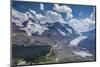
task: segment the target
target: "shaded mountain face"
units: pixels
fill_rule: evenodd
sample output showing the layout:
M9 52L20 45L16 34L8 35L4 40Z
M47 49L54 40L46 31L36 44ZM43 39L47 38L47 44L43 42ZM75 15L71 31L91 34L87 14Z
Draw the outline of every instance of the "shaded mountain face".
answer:
M12 24L12 45L13 43L12 47L14 45L19 46L23 44L25 45L26 43L28 45L30 41L30 37L26 35L28 34L24 33L26 32L19 29L21 28L19 27L14 24Z
M25 58L23 59L31 61L33 57L33 60L37 60L35 59L36 57L45 56L45 58L47 54L49 54L51 48L52 48L54 52L57 56L58 59L59 57L59 62L63 62L66 61L62 59L67 58L71 58L72 56L71 57L72 53L72 49L68 48L69 42L73 39L77 37L79 35L73 35L73 34L68 32L66 29L67 27L66 28L61 25L62 24L56 23L55 24L48 27L49 31L45 31L42 35L36 35L36 33L32 34L32 36L29 36L25 31L20 29L20 27L15 24L12 24L12 44L13 50L12 48L13 52L13 58ZM60 30L59 32L58 29L61 29L62 33L64 30L65 35L61 34ZM52 58L52 62L56 63L56 58ZM66 54L70 54L68 55L66 57Z
M40 64L51 63L70 62L91 61L94 61L95 59L95 29L95 18L93 17L95 12L96 11L91 12L93 13L91 14L85 18L78 19L78 17L74 16L74 15L72 10L73 9L66 5L52 4L47 4L48 5L52 5L50 8L45 10L44 6L46 6L48 8L46 5L42 4L40 4L40 6L40 8L36 7L33 7L37 9L29 8L31 7L27 5L28 9L23 11L20 11L24 9L16 9L16 6L12 8L12 37L11 35L12 41L13 58L15 65L21 65L23 63L22 65L26 64ZM38 3L34 4L31 5L33 6L39 6L39 5L35 5L38 4ZM19 6L22 5L21 3ZM83 10L82 14L84 12ZM26 2L25 4L27 4ZM32 4L28 4L30 5ZM76 6L75 8L77 8ZM77 10L74 12L76 12ZM64 14L66 15L63 15Z
M37 35L37 33L33 33L32 36L30 36L23 30L19 28L23 28L16 25L17 24L12 24L12 43L14 44L25 45L26 43L26 46L31 45L33 44L31 43L39 42L45 44L49 44L47 45L53 44L51 46L56 44L56 43L60 41L63 42L61 41L67 42L71 42L69 41L79 36L77 35L79 34L75 34L72 28L66 24L64 25L65 24L61 24L57 22L53 24L47 24L47 28L50 30L43 32L43 34L41 35ZM28 20L23 23L24 27L27 27L28 21ZM72 32L71 34L67 29L67 28L71 30ZM34 20L30 19L29 20L31 20L34 24ZM63 31L63 35L62 33Z
M96 51L96 44L95 46L96 42L96 36L95 38L96 34L95 30L90 31L83 34L85 35L88 35L88 38L87 38L81 42L80 42L78 46L82 48L84 48L88 50L90 52L95 55L95 52L93 51ZM95 49L94 50L94 48L95 48Z

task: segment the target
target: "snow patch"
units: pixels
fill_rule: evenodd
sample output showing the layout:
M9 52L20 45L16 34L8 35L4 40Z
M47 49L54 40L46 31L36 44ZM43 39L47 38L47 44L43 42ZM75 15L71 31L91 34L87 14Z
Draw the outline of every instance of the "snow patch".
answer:
M65 36L66 34L64 32L59 29L58 30L61 34Z
M73 51L73 53L82 57L89 57L93 56L93 55L87 52L83 51L79 50L81 51Z
M33 23L31 20L29 20L27 26L28 27L22 28L21 29L26 31L26 33L30 36L34 33L36 33L40 35L42 35L42 33L46 30L47 30L49 29L45 27L40 25L40 24Z

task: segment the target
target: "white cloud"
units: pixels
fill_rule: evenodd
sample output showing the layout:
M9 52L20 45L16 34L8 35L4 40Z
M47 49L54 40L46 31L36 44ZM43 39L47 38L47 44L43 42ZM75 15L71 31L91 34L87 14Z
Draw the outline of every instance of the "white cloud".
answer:
M30 18L36 21L34 22L37 23L37 22L41 24L45 24L47 21L45 20L47 20L45 16L41 14L37 14L34 10L29 10L31 11L25 13L28 15L29 19Z
M45 12L45 15L42 15L42 14L37 14L34 10L30 10L30 12L27 12L28 17L29 17L37 21L39 21L40 24L44 24L48 22L48 23L55 23L55 22L65 23L63 18L62 18L62 15L59 14L60 13L54 12L54 11L47 11ZM31 12L31 13L30 13Z
M13 9L12 10L12 23L14 23L18 26L23 27L22 23L26 21L27 19L28 21L28 18L26 14L24 13L22 13Z
M54 8L53 9L58 12L63 12L72 13L72 9L69 7L65 5L63 5L59 6L58 4L54 4Z
M28 11L30 12L22 13L13 9L12 10L12 23L14 23L18 26L23 27L24 27L25 28L19 28L22 30L25 30L28 35L30 36L34 33L36 33L36 32L40 35L46 30L47 30L49 29L45 27L40 25L40 24L46 24L44 23L46 23L45 20L46 19L45 16L41 15L42 14L38 14L33 10ZM23 23L26 21L28 21L27 26L25 27L23 25ZM34 22L28 19L30 18L34 20L36 21ZM40 23L39 25L39 21Z
M54 6L53 10L54 10L58 12L65 12L67 16L66 20L67 19L72 18L73 17L72 10L69 6L65 5L63 5L59 6L58 4L54 4Z
M46 11L45 16L41 14L37 14L34 10L30 10L25 13L20 12L13 9L12 10L12 22L16 24L17 26L24 27L24 28L20 28L23 30L25 30L28 35L31 36L32 34L38 32L36 33L40 35L46 30L48 30L48 28L44 27L44 24L49 23L55 23L56 22L65 23L63 18L61 17L63 16L58 13L53 11ZM25 28L23 25L23 23L26 21L28 21L27 25ZM28 19L30 18L32 19L36 22L34 22ZM41 25L42 23L42 27Z
M33 33L37 33L38 35L42 35L42 33L46 30L47 30L49 29L45 27L40 25L41 24L34 23L30 20L28 20L28 22L27 27L23 28L20 29L27 31L26 32L30 37Z
M80 35L80 36L72 40L69 45L70 47L77 46L78 46L79 42L80 42L85 39L87 38L87 36L83 36L82 34L83 32L87 32L91 31L95 29L95 20L90 19L92 18L88 18L80 19L79 19L74 18L70 19L68 23L70 27L71 26L74 30L75 31Z
M38 14L36 12L36 11L30 9L29 11L34 15Z
M30 9L30 10L26 12L26 13L28 17L29 18L30 18L36 21L37 19L36 15L37 15L36 11Z
M95 21L91 20L90 18L80 19L79 20L75 18L71 18L73 19L69 20L68 24L76 31L79 33L91 31L91 30L95 29Z
M41 2L40 7L41 8L39 9L44 10L44 6Z
M36 14L36 16L37 20L41 23L39 24L43 24L47 23L47 18L41 14Z
M62 15L61 15L56 12L51 11L47 11L46 14L47 22L52 23L58 22L62 22L62 24L64 19L62 17Z
M27 19L28 21L28 17L29 18L33 19L37 22L35 23L39 22L40 24L44 24L48 22L49 23L55 23L56 22L65 23L64 19L61 17L63 16L58 13L53 11L46 11L45 16L41 14L37 14L34 10L30 10L25 13L22 13L17 11L13 9L12 12L13 10L12 14L12 18L19 18L17 19L13 19L11 20L15 23L17 23L15 24L22 27L23 26L22 23L26 21ZM16 21L17 22L15 22L15 21Z
M92 24L95 24L95 7L93 8L93 11L89 18L84 18L84 19L77 19L72 17L74 17L72 13L72 9L69 6L65 5L54 4L53 10L60 13L62 13L65 12L67 16L66 19L69 19L70 21L69 21L71 24L70 25L72 25L76 31L77 30L78 32L85 32L94 29L95 27L91 28L90 26L96 26ZM82 12L78 14L81 15L82 14ZM74 23L75 22L75 23ZM78 28L79 28L79 29ZM91 28L91 29L90 28ZM77 30L78 29L78 30Z
M38 14L33 10L29 10L28 12L24 13L17 11L13 9L12 10L12 23L14 23L18 26L23 27L23 23L30 18L34 20L35 20L36 25L34 29L36 29L36 31L41 28L41 24L40 26L41 23L42 25L48 23L53 23L57 22L62 23L66 23L62 17L63 16L59 13L57 12L66 12L68 17L69 15L71 18L71 14L73 17L72 13L72 9L69 7L65 5L58 6L60 5L56 4L55 5L53 9L56 11L51 11L49 10L45 12L45 14L46 15ZM79 33L91 31L91 30L95 29L95 20L92 19L94 16L95 9L92 14L91 14L89 18L82 19L70 18L71 19L67 22L69 25L70 26L77 32ZM41 6L42 7L44 7L42 3ZM38 22L39 25L37 25ZM41 34L40 32L39 34Z

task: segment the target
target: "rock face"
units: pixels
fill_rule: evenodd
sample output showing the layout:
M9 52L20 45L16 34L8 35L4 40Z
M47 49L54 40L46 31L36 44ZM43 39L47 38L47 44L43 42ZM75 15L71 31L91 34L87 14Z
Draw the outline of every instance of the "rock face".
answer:
M12 44L17 45L22 45L26 46L31 45L32 47L32 44L36 43L40 44L39 43L46 45L48 45L52 46L59 42L62 42L62 45L64 43L69 44L66 42L71 42L69 41L77 37L78 35L77 34L69 33L69 30L68 32L67 27L71 29L74 33L73 29L72 29L69 27L68 26L66 27L61 25L60 23L56 22L55 24L51 24L50 27L48 24L48 28L49 30L44 32L42 35L36 35L36 33L32 34L32 36L29 36L25 31L21 29L22 28L16 25L17 24L12 24ZM66 35L64 35L57 29L59 29Z
M79 13L76 11L73 12L73 10L77 10L79 7L75 7L70 5L56 4L37 3L25 2L13 1L12 3L12 7L11 11L12 13L11 22L12 26L11 27L12 31L11 32L12 50L12 64L17 65L23 65L38 64L55 63L72 62L91 61L95 61L96 49L95 28L95 22L96 24L95 17L95 7L92 6L90 8L85 6L79 5L80 7L84 8L88 9L87 10L88 11L84 12L85 10L83 9ZM91 12L86 15L85 17L85 14L89 11ZM76 6L78 6L77 4ZM93 9L91 8L93 7Z
M45 62L44 63L53 63L68 62L72 62L87 61L91 61L95 60L94 56L93 56L87 52L83 52L88 50L86 48L84 51L80 51L84 49L82 47L87 46L85 45L84 45L86 41L86 38L85 41L85 42L82 43L80 37L81 39L80 34L79 34L75 31L74 30L72 27L67 24L59 23L61 22L56 22L52 24L53 23L47 23L43 25L40 25L38 21L37 23L35 20L29 18L27 21L23 22L22 26L24 27L21 27L17 25L15 24L17 23L12 23L12 34L11 38L12 38L13 55L13 59L20 58L24 58L25 62L26 62L27 59L29 63L30 62L31 62L30 64L42 63L44 62L39 62L41 61L40 59L42 55L42 60L45 59ZM87 42L87 43L94 40L95 36L91 38L91 37L90 35L89 39L87 38L88 41L89 40L91 40ZM55 56L56 57L50 58L49 58L50 60L48 61L48 56L51 56L53 51ZM38 57L37 59L39 59L37 63L37 61L38 60L34 59L34 58ZM71 46L71 44L76 46L73 46L69 47L70 44ZM86 54L84 55L84 57L82 53ZM34 61L32 60L36 60L36 61ZM70 42L73 41L72 43ZM18 64L20 64L19 62ZM75 43L76 42L78 43Z
M18 46L22 45L23 43L23 45L27 44L28 45L30 41L30 37L28 36L27 35L24 31L20 30L19 27L14 24L12 24L12 44Z
M31 35L33 36L29 36L25 31L21 29L22 28L16 25L17 24L12 24L12 46L15 47L12 49L15 51L13 56L15 55L15 56L17 55L20 56L21 58L21 56L23 57L26 53L26 57L27 55L29 59L30 58L31 52L30 50L30 54L27 54L29 50L28 48L26 47L30 47L30 46L32 47L37 46L41 47L40 46L48 46L48 47L50 46L49 50L45 55L45 57L48 53L49 54L51 47L56 55L56 58L52 58L51 62L55 63L64 62L76 62L78 58L79 59L81 60L78 61L84 61L82 60L81 59L85 59L88 57L82 58L82 57L75 54L74 55L74 51L80 51L80 48L76 47L70 48L72 47L69 47L70 42L74 39L79 37L80 36L76 33L75 32L70 26L63 25L59 23L54 23L56 24L48 24L48 28L49 30L44 32L42 35L36 35L36 33L34 34ZM23 50L22 50L18 48L17 49L19 49L18 52L16 50L14 50L14 49L16 46L20 46L18 47L22 46L25 47L28 49L26 49L24 53ZM73 32L71 34L67 29L69 29ZM44 51L40 50L42 51L38 54L42 54ZM65 34L64 36L61 32L62 31L64 34ZM62 30L61 31L59 31L58 29ZM38 56L37 52L36 55ZM45 47L46 50L47 47ZM34 56L33 53L32 56ZM88 59L91 60L91 59L92 58ZM34 49L36 48L32 48ZM41 49L43 48L39 48ZM31 50L33 51L35 50ZM16 52L18 53L16 54L16 53ZM87 59L86 61L88 61ZM22 53L22 56L21 54Z

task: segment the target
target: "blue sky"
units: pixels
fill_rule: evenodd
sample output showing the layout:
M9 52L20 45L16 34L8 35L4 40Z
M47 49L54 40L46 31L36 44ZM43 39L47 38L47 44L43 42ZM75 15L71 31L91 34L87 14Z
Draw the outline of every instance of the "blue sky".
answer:
M53 18L52 17L58 18L59 13L61 15L62 15L63 18L60 18L56 20L62 19L64 19L64 22L65 22L75 29L77 32L85 32L91 30L95 28L95 21L96 23L95 19L93 21L93 18L95 18L95 9L94 10L95 6L89 5L81 5L69 4L56 4L55 6L55 3L42 3L43 9L42 11L41 9L41 5L40 7L41 2L31 2L25 1L27 2L23 1L13 1L12 4L12 8L16 10L17 11L24 13L29 12L31 10L35 11L37 14L41 14L45 16L45 12L46 14L48 10L49 11L55 12L56 11L58 15L56 16L53 15L53 16L50 15L51 14L53 13L49 13L49 16L50 18L48 19L52 19L49 21L53 20L53 21L51 22L55 21L55 18L54 21ZM61 12L57 12L59 11L63 11ZM67 15L68 13L69 15L68 17ZM92 18L90 18L91 16L92 14ZM69 18L69 20L66 19ZM56 7L55 9L53 8ZM72 14L72 17L69 16L71 16ZM62 22L63 22L63 21L59 21ZM58 5L58 7L56 6ZM59 9L60 7L60 10Z
M73 17L80 19L85 18L91 16L89 15L93 12L93 8L96 6L83 5L85 6L81 5L76 5L68 4L64 4L65 5L69 6L72 10L73 12L71 13L75 16ZM12 3L12 7L17 10L23 12L25 12L29 10L30 9L34 10L38 13L42 13L44 12L40 10L40 2L32 2L18 1L13 1ZM53 10L53 8L54 4L52 3L43 3L44 5L45 10ZM65 17L65 15L66 14L62 13L63 17ZM58 5L64 5L62 4L60 4Z
M28 22L27 27L24 27L24 29L29 36L30 36L34 33L39 32L36 34L43 35L41 34L47 30L49 30L49 28L44 25L47 23L53 24L57 22L63 25L63 24L67 24L71 27L72 27L75 32L77 32L78 35L79 33L79 37L75 38L74 41L72 40L69 45L73 46L73 45L77 46L80 42L87 38L93 36L94 38L93 37L94 44L92 45L95 45L95 36L96 31L95 22L96 24L95 17L95 6L85 5L80 5L66 4L62 4L46 3L42 3L42 7L41 5L40 7L41 3L39 2L33 2L17 1L13 1L12 4L12 23L14 23L18 26L23 27L23 23L29 19L30 18L34 20L34 19L39 21L39 23L36 22L34 23L30 21ZM66 35L66 33L62 31L65 35L63 36L67 36ZM30 25L32 24L36 26L34 26ZM29 12L29 15L26 13ZM95 47L92 48L95 49ZM32 13L33 11L33 15ZM91 41L90 43L92 43Z

